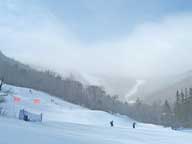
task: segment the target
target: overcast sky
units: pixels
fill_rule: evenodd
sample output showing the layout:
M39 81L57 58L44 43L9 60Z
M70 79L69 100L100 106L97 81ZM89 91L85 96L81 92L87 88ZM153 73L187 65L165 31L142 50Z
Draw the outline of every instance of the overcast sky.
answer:
M63 73L67 71L74 71L82 73L101 74L109 74L133 76L149 76L175 74L184 72L192 69L192 0L62 0L0 0L0 49L8 56L12 57L25 63L45 68L52 69L58 72Z

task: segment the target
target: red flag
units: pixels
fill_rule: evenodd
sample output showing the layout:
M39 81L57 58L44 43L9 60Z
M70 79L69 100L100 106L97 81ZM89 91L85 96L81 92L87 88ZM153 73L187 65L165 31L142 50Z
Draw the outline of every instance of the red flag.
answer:
M35 104L40 104L40 99L34 99L33 102Z
M22 99L16 96L14 96L14 101L15 103L19 103L21 100Z

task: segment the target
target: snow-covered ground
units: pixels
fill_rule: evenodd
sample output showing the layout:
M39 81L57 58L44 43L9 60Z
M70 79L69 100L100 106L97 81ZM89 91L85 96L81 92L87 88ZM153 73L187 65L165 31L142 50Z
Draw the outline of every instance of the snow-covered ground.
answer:
M31 92L29 89L10 86L5 86L2 90L8 90L11 92L6 98L6 103L2 105L4 109L9 115L11 117L0 117L0 125L1 133L0 144L13 144L11 143L20 144L35 144L33 143L42 144L64 144L62 143L71 144L99 144L97 143L104 144L162 144L182 144L180 143L190 144L192 140L192 133L183 131L174 131L168 128L165 128L158 126L138 123L136 129L132 129L132 120L125 116L117 115L112 115L108 113L100 111L95 111L89 110L73 104L68 103L44 93L33 90ZM21 121L14 117L18 115L18 111L23 108L36 113L43 113L43 123L34 123ZM111 128L109 125L109 121L114 120L115 127ZM34 104L33 101L35 99L40 99L40 104ZM20 101L15 103L13 97L19 97Z

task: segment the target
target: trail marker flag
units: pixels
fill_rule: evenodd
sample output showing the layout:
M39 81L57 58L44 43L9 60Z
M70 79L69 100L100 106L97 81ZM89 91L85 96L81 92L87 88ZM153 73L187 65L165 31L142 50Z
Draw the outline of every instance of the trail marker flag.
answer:
M34 99L33 102L35 104L40 104L40 99Z
M14 102L17 103L19 103L21 100L22 99L16 96L12 97L14 98Z

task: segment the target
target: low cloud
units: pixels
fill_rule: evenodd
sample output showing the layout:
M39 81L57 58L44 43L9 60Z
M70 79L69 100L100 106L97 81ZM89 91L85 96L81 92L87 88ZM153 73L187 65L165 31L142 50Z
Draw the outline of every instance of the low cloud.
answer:
M6 53L6 55L10 56L25 63L31 64L54 70L61 73L68 71L76 71L82 73L105 74L110 74L132 76L149 76L173 74L183 72L192 69L192 59L191 55L192 51L192 39L191 35L192 31L191 27L192 23L192 14L188 13L178 14L174 16L167 16L155 22L146 22L140 25L136 25L132 32L125 36L116 38L112 41L90 44L82 43L75 32L71 32L65 24L65 23L50 13L48 16L43 12L40 17L36 12L32 15L26 16L19 16L11 15L8 20L6 19L6 24L0 25L0 34L1 50ZM15 21L16 16L19 21ZM5 20L3 17L1 21Z

